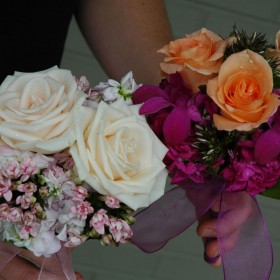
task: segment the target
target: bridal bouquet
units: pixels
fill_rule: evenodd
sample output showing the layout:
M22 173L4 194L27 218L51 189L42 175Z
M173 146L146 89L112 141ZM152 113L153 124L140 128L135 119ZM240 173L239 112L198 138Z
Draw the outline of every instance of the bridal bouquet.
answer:
M218 216L218 237L225 276L229 279L269 279L272 263L271 245L266 228L255 198L258 193L280 199L279 181L280 173L280 98L280 32L277 33L275 46L268 43L264 34L254 33L249 36L235 27L228 38L224 39L213 32L204 28L185 37L171 42L158 51L166 56L159 67L165 77L158 86L145 85L137 89L132 98L135 104L141 104L140 114L146 115L147 120L154 132L168 148L168 152L164 159L173 184L179 184L172 191L139 215L140 226L152 214L157 213L166 217L165 222L174 228L155 239L143 239L140 233L135 242L146 251L154 251L162 247L167 241L183 231L211 207L217 198L221 200ZM160 226L155 219L146 225L154 224L155 229ZM145 229L138 229L143 235Z
M147 123L144 116L138 114L140 105L132 105L130 97L138 87L130 72L119 83L112 80L92 88L84 76L77 80L69 71L55 67L46 71L26 74L17 72L12 76L8 76L0 87L0 133L1 137L0 154L0 235L3 242L0 249L11 253L0 261L0 269L17 253L4 245L10 243L18 247L27 249L37 256L49 256L60 253L66 247L74 247L91 238L98 239L105 245L130 242L133 233L130 226L135 222L134 213L138 208L146 207L163 195L167 174L164 164L162 160L168 150L157 138ZM67 279L75 279L73 273L64 268ZM65 254L59 258L63 264Z

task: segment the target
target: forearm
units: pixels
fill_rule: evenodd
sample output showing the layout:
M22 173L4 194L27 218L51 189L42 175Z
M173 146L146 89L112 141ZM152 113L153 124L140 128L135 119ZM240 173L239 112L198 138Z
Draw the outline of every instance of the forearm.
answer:
M111 78L119 79L130 70L133 70L137 82L150 83L157 83L160 77L158 64L161 60L161 55L156 53L156 51L171 40L172 36L163 1L158 0L81 0L79 8L77 12L77 21L90 47L104 69Z

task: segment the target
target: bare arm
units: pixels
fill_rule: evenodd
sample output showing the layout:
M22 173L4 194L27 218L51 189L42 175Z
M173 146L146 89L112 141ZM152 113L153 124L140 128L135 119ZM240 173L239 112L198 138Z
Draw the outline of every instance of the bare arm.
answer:
M158 66L162 56L155 51L173 39L172 38L171 30L166 13L163 1L159 0L81 0L76 16L79 25L91 49L108 75L112 78L119 79L130 70L133 70L137 82L158 84L160 77Z

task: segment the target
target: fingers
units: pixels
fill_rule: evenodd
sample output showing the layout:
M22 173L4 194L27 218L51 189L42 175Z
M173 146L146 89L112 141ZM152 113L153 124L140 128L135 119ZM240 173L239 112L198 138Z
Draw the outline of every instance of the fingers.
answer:
M222 265L222 261L221 259L219 245L217 239L209 239L205 240L205 245L204 257L205 261L209 263L211 266L215 267L219 267Z

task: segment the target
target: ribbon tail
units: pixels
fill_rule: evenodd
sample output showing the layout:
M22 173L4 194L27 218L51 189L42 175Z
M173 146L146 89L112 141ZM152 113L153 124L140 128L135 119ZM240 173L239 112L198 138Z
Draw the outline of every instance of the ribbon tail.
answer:
M237 192L233 193L225 192L222 195L218 220L217 234L220 248L225 280L238 280L242 279L251 280L268 280L271 273L273 262L273 256L272 245L266 225L260 209L257 202L256 198L251 196L245 192Z
M225 182L217 177L214 176L205 182L200 184L189 181L184 182L167 192L158 200L152 204L147 208L136 215L136 222L132 227L133 234L132 243L138 247L143 251L149 253L157 251L163 247L170 240L183 232L188 228L212 206L216 200L220 198L221 194L225 187Z
M76 280L76 278L73 267L72 261L71 248L66 247L63 245L61 249L57 254L58 260L61 266L62 270L64 274L67 278L67 280Z

